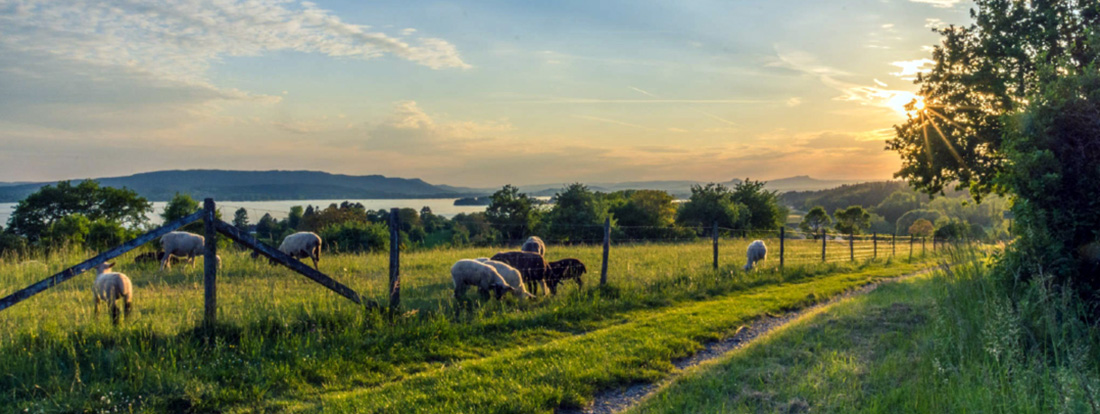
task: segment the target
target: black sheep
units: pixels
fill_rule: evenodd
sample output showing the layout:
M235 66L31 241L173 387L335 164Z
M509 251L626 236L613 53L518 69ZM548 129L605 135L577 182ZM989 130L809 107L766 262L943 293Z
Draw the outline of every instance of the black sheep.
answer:
M501 261L517 269L520 273L523 279L524 283L529 289L532 294L537 293L537 286L544 283L550 272L549 264L542 256L535 253L514 251L512 252L501 252L491 257L491 260Z
M558 284L569 279L575 280L579 288L583 286L583 282L581 277L587 270L585 266L580 260L573 258L568 258L549 263L550 271L546 278L546 283L548 288L551 293L556 295L556 289Z

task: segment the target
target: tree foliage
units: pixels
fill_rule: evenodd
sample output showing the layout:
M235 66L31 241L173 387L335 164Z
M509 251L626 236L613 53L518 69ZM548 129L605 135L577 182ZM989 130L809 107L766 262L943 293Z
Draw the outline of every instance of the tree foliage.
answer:
M693 185L691 189L692 193L688 201L682 204L676 216L676 223L682 226L710 228L716 221L720 227L741 229L744 219L749 213L747 207L734 201L732 192L722 184L710 183L705 185Z
M762 181L753 181L747 178L741 182L736 184L731 194L731 200L736 203L745 206L747 214L742 221L746 230L774 230L784 225L787 217L788 210L779 204L777 192L764 189L766 183Z
M235 211L233 220L232 224L238 229L244 231L248 229L249 225L249 220L247 210L242 207Z
M922 218L916 220L909 226L907 230L909 234L914 236L923 237L931 236L935 229L933 224L929 220Z
M565 242L589 242L594 243L603 239L603 224L608 215L607 210L599 195L589 189L585 184L575 183L567 186L553 197L553 207L548 214L550 233L553 239Z
M74 214L79 214L90 220L103 219L107 221L116 222L131 228L136 228L147 222L146 214L152 211L152 204L132 190L101 187L95 180L85 180L75 185L68 181L59 182L55 185L44 186L18 203L9 221L7 232L27 238L31 242L38 241L49 228L59 219Z
M997 176L1006 170L1004 116L1023 109L1051 77L1094 71L1098 58L1095 29L1100 26L1100 5L1095 2L977 0L972 13L975 23L967 27L952 26L937 30L943 41L932 52L933 67L929 73L918 75L919 95L924 97L924 109L896 128L896 136L887 147L900 153L903 167L895 176L906 179L917 189L931 194L942 193L946 187L969 188L976 199L992 192L1002 192L1007 189L998 185Z
M812 233L815 239L823 231L827 230L832 223L832 220L826 211L823 206L816 206L807 213L799 225L799 227L803 232Z
M835 228L842 233L851 234L859 234L865 229L869 228L871 223L871 215L861 206L850 206L845 209L839 209L834 212L834 217L836 221Z
M507 240L522 240L533 233L533 229L539 220L539 212L536 206L536 200L523 193L520 193L517 187L510 185L506 185L501 189L495 192L490 198L490 203L486 211L486 216L493 225Z

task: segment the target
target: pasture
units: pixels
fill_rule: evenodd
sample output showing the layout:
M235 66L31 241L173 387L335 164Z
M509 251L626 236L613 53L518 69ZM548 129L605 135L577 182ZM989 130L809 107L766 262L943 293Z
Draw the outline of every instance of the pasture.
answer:
M769 257L757 272L741 273L747 239L722 239L720 269L712 269L711 241L612 245L607 286L598 287L601 246L548 246L547 259L577 257L589 265L583 290L567 282L555 297L520 303L514 299L482 300L471 292L469 304L456 309L448 269L457 259L492 256L499 248L439 249L402 254L402 314L391 321L384 314L368 311L286 269L273 267L232 248L220 250L224 265L219 273L219 324L212 336L197 328L202 318L201 257L194 270L180 264L167 272L131 263L138 250L119 258L115 270L129 274L135 289L134 316L113 328L104 312L97 319L92 311L91 274L85 274L0 313L0 405L34 412L126 410L210 412L214 411L315 410L335 401L354 412L371 392L398 387L392 407L373 406L373 412L418 407L417 398L452 389L403 380L413 378L431 382L434 375L454 375L445 368L461 363L487 370L479 377L503 391L520 373L537 379L539 352L553 354L557 363L591 369L593 361L573 356L606 354L617 367L594 377L591 372L552 368L552 376L524 399L493 399L491 393L469 400L486 404L441 406L432 410L546 411L556 406L581 406L597 389L633 381L656 379L668 371L668 360L691 353L701 340L712 339L764 312L778 312L812 303L876 278L900 275L926 266L923 256L908 264L899 243L899 259L886 259L880 244L879 260L847 261L847 241L841 261L800 265L789 258L785 272L777 272L778 241L769 240ZM383 305L388 294L388 256L381 254L322 255L320 270ZM0 295L6 295L92 255L88 252L64 251L40 257L0 259ZM820 254L820 241L788 242L788 258ZM702 318L710 323L687 324L683 317L718 304L730 311ZM496 372L491 364L508 354L515 372ZM637 319L662 320L656 333L652 324L626 324ZM868 257L863 246L857 246L857 257ZM627 346L641 343L646 353Z

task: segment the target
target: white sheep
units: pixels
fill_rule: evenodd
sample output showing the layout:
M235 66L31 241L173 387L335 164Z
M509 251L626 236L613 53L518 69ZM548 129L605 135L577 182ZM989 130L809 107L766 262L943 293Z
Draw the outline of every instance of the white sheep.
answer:
M514 296L520 299L534 298L534 296L528 292L519 271L506 263L489 259L484 257L475 259L477 261L492 266L508 285L514 289L512 292Z
M483 295L487 295L491 291L495 292L498 299L506 292L514 290L492 266L477 261L472 259L463 259L456 262L451 268L451 272L455 290L455 298L460 299L464 294L469 286L477 286L479 291Z
M747 247L747 263L743 268L743 270L750 270L754 268L755 263L766 259L767 249L763 241L761 240L755 240Z
M109 272L115 263L111 263L102 263L96 266L97 276L94 282L93 290L94 296L94 313L98 316L98 307L101 300L107 302L111 312L112 323L118 325L119 310L116 301L121 298L124 303L124 312L127 318L128 318L131 311L133 299L133 294L131 281L125 274L117 272Z
M164 251L164 255L161 261L161 271L166 268L170 269L170 259L172 256L188 258L188 262L193 269L195 256L201 256L204 252L204 237L187 232L177 231L173 231L162 236L160 240ZM220 268L221 262L220 256L215 255L216 259L217 267Z
M540 255L545 255L545 245L542 239L537 236L531 236L522 244L521 251L527 252L536 253Z
M318 265L321 252L322 238L316 234L311 232L298 232L285 237L279 248L280 251L296 259L310 257L314 264L315 269L319 270Z

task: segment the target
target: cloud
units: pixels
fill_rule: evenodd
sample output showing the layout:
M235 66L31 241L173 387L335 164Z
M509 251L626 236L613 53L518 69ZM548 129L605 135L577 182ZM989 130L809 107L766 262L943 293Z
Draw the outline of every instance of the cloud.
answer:
M799 106L802 102L801 98L795 97L791 97L793 98L788 99L786 103L787 107L792 107Z
M947 26L945 22L938 18L926 18L925 20L926 22L924 26L927 28L938 29L943 28Z
M869 105L891 109L895 111L902 111L903 105L917 97L914 93L907 91L886 89L882 87L863 85L841 79L851 77L848 73L819 63L815 57L805 52L788 50L781 46L775 45L777 60L772 65L784 67L817 77L823 84L842 93L836 100L854 102L864 105ZM880 81L874 80L875 83L881 85ZM909 62L894 62L896 64Z
M915 75L931 70L931 67L927 67L935 64L935 61L925 58L924 58L907 61L896 61L891 63L891 65L901 68L901 71L897 72L893 72L890 74L906 79L914 79Z
M929 4L937 8L952 8L956 5L963 2L963 0L910 0L911 2L918 3Z
M132 129L173 127L218 113L219 106L235 103L267 104L280 102L281 97L258 94L213 84L208 77L209 69L228 56L257 56L276 51L292 51L321 54L338 58L369 59L390 55L435 69L471 67L461 59L454 45L440 38L424 37L408 40L372 30L367 26L349 23L312 3L276 0L257 0L244 3L207 0L188 0L169 3L133 1L111 2L86 1L30 2L0 0L0 84L4 93L0 95L0 120L60 128L107 128ZM404 36L415 34L405 29Z
M427 154L438 154L469 149L472 144L486 144L498 139L500 135L514 130L513 126L506 121L475 122L471 121L438 121L428 114L414 101L404 101L396 103L392 112L381 122L368 128L361 136L351 137L358 143L357 147L371 151L397 152L404 155Z

